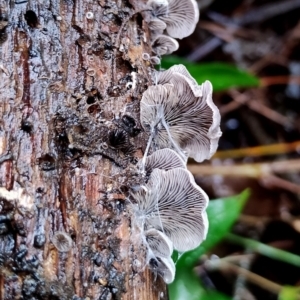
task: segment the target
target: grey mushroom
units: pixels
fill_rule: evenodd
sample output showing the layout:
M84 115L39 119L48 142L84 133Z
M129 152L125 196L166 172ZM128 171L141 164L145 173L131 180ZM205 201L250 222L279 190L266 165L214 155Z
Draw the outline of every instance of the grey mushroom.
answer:
M185 169L178 168L167 171L156 169L152 172L149 180L145 188L133 195L136 201L135 214L135 218L140 226L147 230L153 228L163 232L172 242L176 250L183 252L193 249L199 245L206 237L208 226L207 216L205 211L208 203L208 198L204 191L198 186L197 186L191 173Z
M178 50L179 46L178 42L174 39L166 35L158 35L154 40L152 43L153 52L159 56L164 55L170 54L177 50Z
M165 258L167 258L171 256L173 251L173 245L170 239L162 232L153 228L151 228L145 232L145 237L151 253L149 257L153 255L156 257Z
M164 149L158 150L146 157L145 162L145 171L150 174L154 169L159 169L167 171L171 169L178 168L186 168L186 164L184 160L174 151L170 149L166 148ZM143 163L141 161L139 164Z
M60 231L56 231L51 240L56 249L60 252L68 252L72 247L72 239L66 232Z
M140 114L142 125L151 135L149 139L153 138L157 149L172 148L184 158L184 155L192 157L198 162L208 159L215 153L221 133L220 128L220 116L218 108L214 104L212 98L212 86L208 80L199 86L183 66L177 66L181 73L173 71L174 70L156 73L154 80L160 83L166 83L149 87L144 93L142 98Z
M149 0L147 4L149 6L152 8L152 15L154 19L158 19L162 21L166 24L166 33L172 37L181 39L190 35L194 31L199 19L199 9L196 1L194 0L156 0Z
M169 284L173 282L175 278L175 265L171 257L167 257L169 258L157 258L157 273L162 277L165 282L165 283Z

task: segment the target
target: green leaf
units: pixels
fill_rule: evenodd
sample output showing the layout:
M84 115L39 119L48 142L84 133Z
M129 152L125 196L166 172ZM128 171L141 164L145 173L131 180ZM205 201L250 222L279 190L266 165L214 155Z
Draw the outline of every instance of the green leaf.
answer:
M300 288L298 287L288 286L284 286L281 290L278 299L281 300L299 300L300 298Z
M172 300L230 300L231 298L221 293L214 290L209 290L204 288L200 280L196 275L193 270L184 269L176 275L176 279L172 284L168 286L169 290L169 299Z
M220 62L206 63L200 63L202 64L188 62L181 58L174 56L165 56L162 61L162 67L166 69L171 67L176 64L181 64L185 65L188 70L198 83L200 84L207 80L211 81L214 91L219 91L226 90L233 87L256 87L260 85L260 79L245 71L237 68L233 65L228 64Z
M237 219L247 200L249 198L250 192L249 190L244 190L241 194L223 199L214 200L210 201L207 211L209 223L209 228L206 240L197 248L189 252L183 254L178 261L178 269L181 265L188 266L193 266L199 259L199 257L208 251L225 237Z
M176 266L176 274L174 282L169 285L169 290L170 300L229 300L229 297L223 294L213 290L209 290L204 287L199 279L194 272L193 269L200 256L209 250L225 237L234 223L236 221L250 194L249 190L246 190L238 195L223 199L214 200L210 202L207 211L209 222L209 229L207 238L199 247L192 251L183 254L178 260ZM177 257L175 252L173 258Z

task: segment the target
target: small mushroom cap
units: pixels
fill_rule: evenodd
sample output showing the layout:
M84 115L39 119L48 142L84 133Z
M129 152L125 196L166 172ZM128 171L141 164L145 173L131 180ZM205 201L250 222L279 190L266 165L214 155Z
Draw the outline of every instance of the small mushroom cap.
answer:
M220 126L220 114L212 99L212 87L211 82L207 81L200 85L193 79L184 66L179 65L162 72L155 72L155 76L154 80L161 84L149 87L143 94L140 113L142 125L146 131L151 129L156 131L156 136L154 140L157 144L157 148L175 148L178 153L175 144L198 162L208 159L215 153L221 133Z
M51 240L56 249L60 252L68 252L72 247L72 239L66 232L58 231L56 231Z
M157 257L161 257L166 258L171 256L173 251L173 245L170 239L163 233L162 232L152 228L145 232L145 237L150 249L156 258Z
M199 9L196 0L169 0L169 6L168 17L164 17L160 18L167 24L166 32L172 37L181 39L190 35L194 32L196 26L199 20Z
M165 282L165 283L169 284L173 282L175 278L175 274L176 268L175 270L175 265L171 257L167 257L169 258L157 258L158 264L157 270L159 275L162 276L162 277Z
M151 173L153 169L161 169L166 171L171 169L178 168L186 168L186 164L176 152L170 149L166 148L164 149L158 150L153 153L146 158L145 169L147 173Z
M201 188L197 186L191 173L185 169L179 168L166 171L154 169L145 190L138 192L135 196L138 206L138 216L143 218L144 225L148 228L154 228L163 232L173 243L174 249L183 252L196 248L206 237L208 226L207 216L205 212L208 202L208 197Z
M154 65L159 65L161 62L160 58L156 56L152 56L150 59L150 62Z
M178 42L174 39L166 35L158 35L152 43L153 51L155 54L160 55L165 55L170 54L175 51L178 50L179 46Z
M167 24L166 30L167 34L172 37L181 39L188 36L193 33L197 24L199 20L199 9L196 0L149 0L147 4L149 6L152 8L152 13L153 17L161 20Z
M178 82L185 81L189 85L193 92L196 97L202 97L202 87L201 85L199 86L196 80L191 76L189 72L184 65L180 64L179 65L175 65L171 67L167 70L161 71L155 71L154 74L154 78L158 85L159 84L172 84L176 86Z
M159 18L160 16L164 16L167 14L168 10L169 3L168 0L150 0L147 2L147 6L148 6L152 9L152 13L153 17Z
M167 25L162 21L159 19L152 19L148 24L150 30L157 34L162 34L164 30L165 30Z

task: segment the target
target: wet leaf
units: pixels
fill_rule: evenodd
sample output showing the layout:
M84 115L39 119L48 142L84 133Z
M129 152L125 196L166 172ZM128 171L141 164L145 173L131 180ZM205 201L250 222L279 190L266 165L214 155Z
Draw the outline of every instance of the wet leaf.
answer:
M230 197L223 199L219 199L210 201L207 211L209 223L209 228L206 240L197 248L194 250L186 253L181 256L177 264L178 266L185 265L193 266L199 259L199 257L205 253L213 247L224 238L231 228L237 219L247 200L249 198L250 192L249 190L245 190L245 191L238 195Z
M280 300L299 300L300 298L300 288L298 287L288 286L284 286L281 291L278 298Z
M231 298L219 292L212 290L205 289L199 278L196 275L193 270L184 269L176 274L176 278L174 282L169 286L169 299L172 300L230 300Z
M174 56L165 56L162 61L162 68L167 69L176 64L181 64L185 65L188 70L198 83L200 84L207 80L211 81L214 91L220 91L235 87L256 87L260 85L260 80L256 77L248 72L244 70L239 69L233 65L228 64L219 62L207 63L203 63L199 64L186 61L181 58Z
M223 239L229 231L237 219L247 200L250 193L248 189L241 193L241 194L223 199L214 200L210 202L207 210L209 222L209 229L207 238L199 247L192 251L183 254L178 260L176 266L176 275L175 280L169 287L170 300L181 300L185 299L194 300L229 300L229 297L216 291L205 288L198 277L196 275L193 270L194 266L201 256Z

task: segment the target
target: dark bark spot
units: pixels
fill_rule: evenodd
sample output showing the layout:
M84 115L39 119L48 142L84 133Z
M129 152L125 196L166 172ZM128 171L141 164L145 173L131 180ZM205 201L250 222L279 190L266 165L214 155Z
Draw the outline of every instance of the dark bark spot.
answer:
M99 116L101 112L101 110L98 104L94 104L90 106L89 106L87 110L89 114L94 116L95 117Z
M43 247L46 241L46 238L44 234L37 234L39 235L35 235L34 240L34 246L38 248L39 248Z
M96 266L100 267L102 260L102 255L101 257L100 253L98 253L94 256L93 260Z
M38 159L38 163L43 171L50 171L55 169L55 161L54 157L49 154L45 154L45 155L41 157Z
M134 128L136 124L135 120L131 117L127 115L125 115L122 117L122 121L124 125L128 128Z
M89 96L86 101L87 104L94 104L96 102L95 97L91 96Z
M26 12L24 16L26 21L29 27L30 26L31 28L35 28L37 27L39 22L38 23L38 18L35 12L31 10L30 10L26 11Z
M122 117L122 121L121 125L124 130L128 132L130 136L134 137L138 135L141 131L141 129L137 127L136 126L136 122L131 116L125 115Z
M33 127L32 123L26 120L23 120L21 125L21 129L24 131L28 133L31 133Z
M8 27L4 27L4 28L0 30L0 45L2 44L7 40L8 36L6 32L6 28Z

